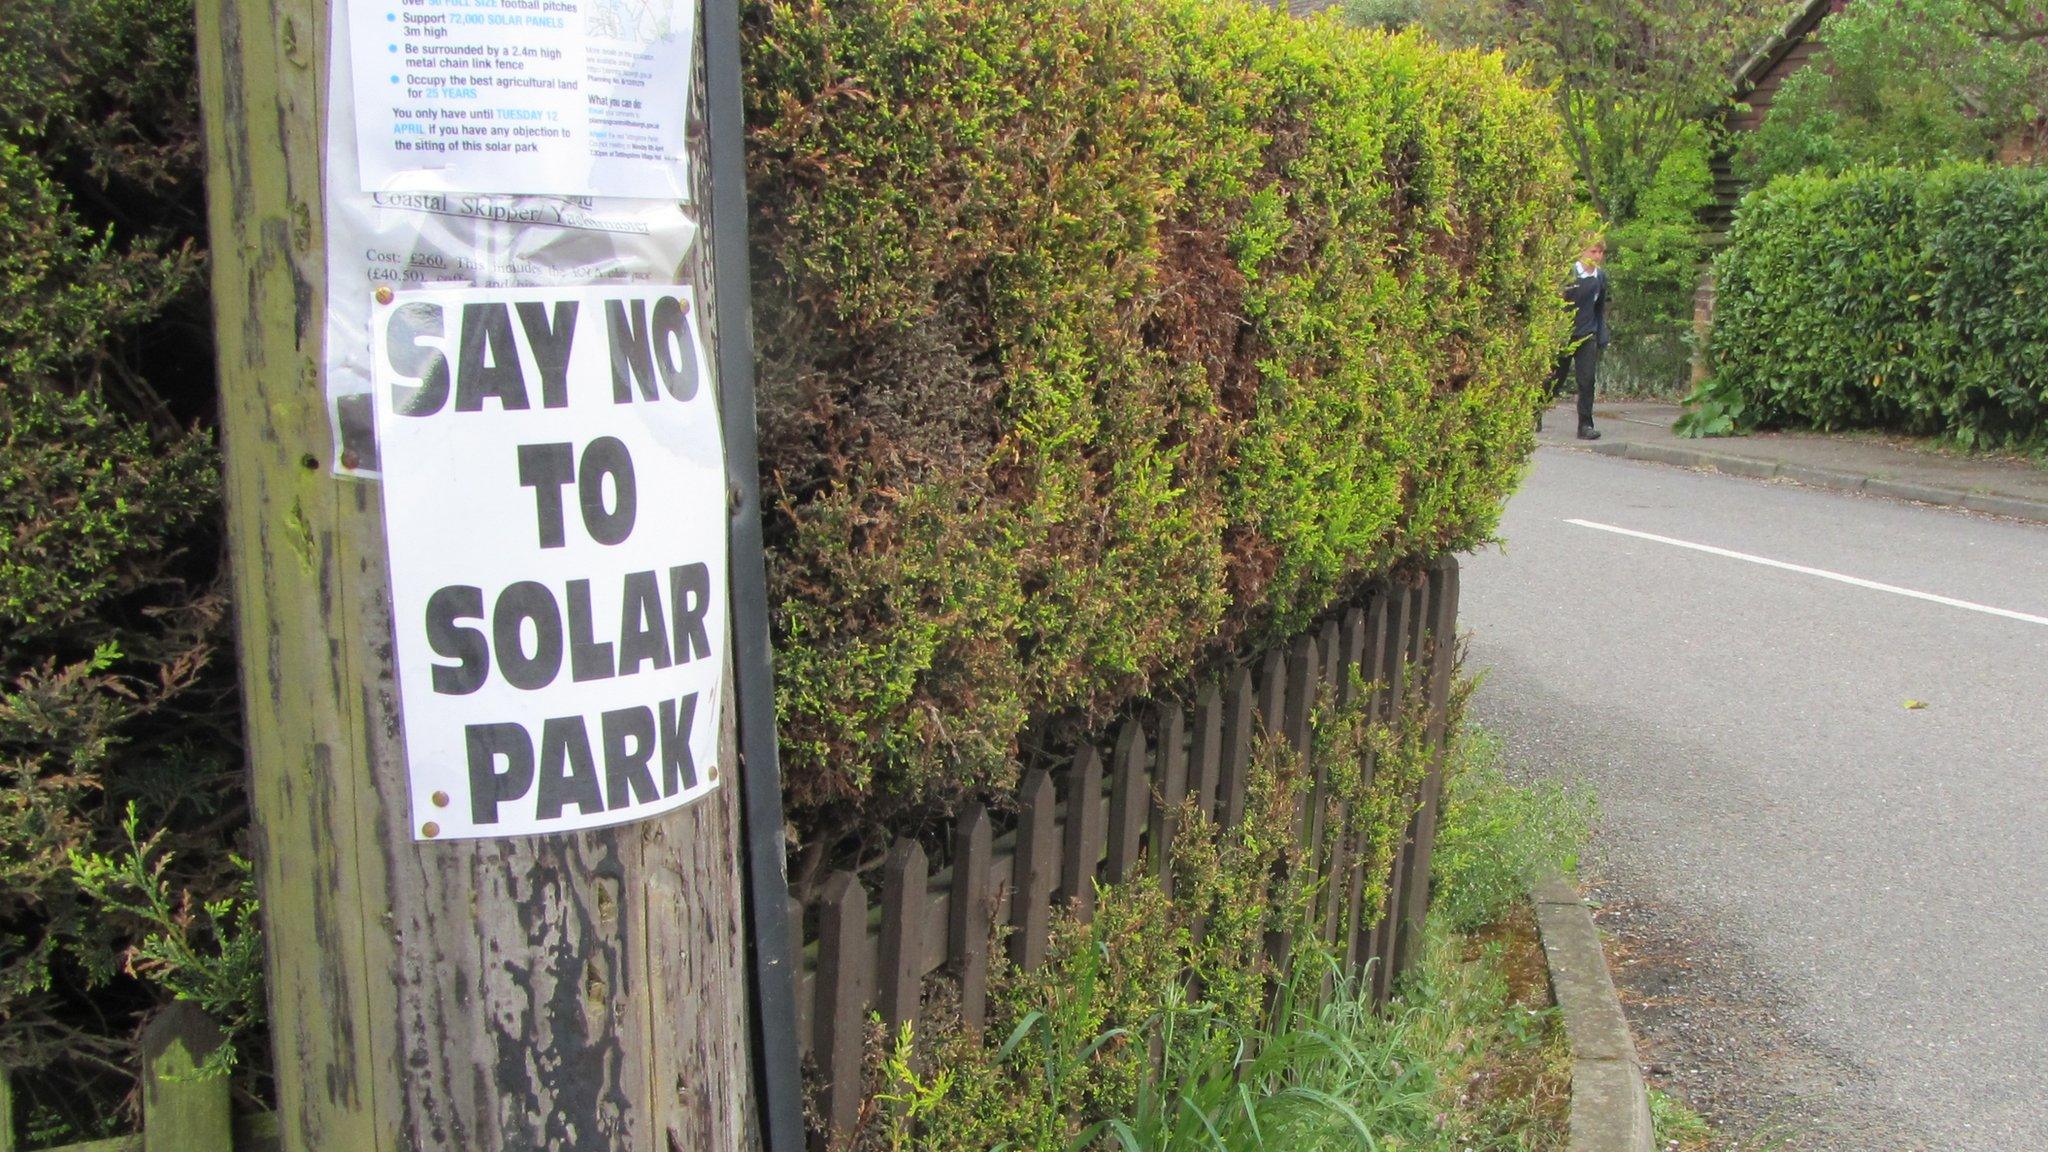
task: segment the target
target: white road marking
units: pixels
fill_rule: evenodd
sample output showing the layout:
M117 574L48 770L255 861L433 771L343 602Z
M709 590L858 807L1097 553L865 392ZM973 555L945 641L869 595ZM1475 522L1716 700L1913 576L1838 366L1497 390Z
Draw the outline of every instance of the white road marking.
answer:
M1889 593L2037 625L2048 626L2048 618L1882 583L1844 574L1717 547L1581 519L1567 518L1567 523L1583 527L1641 539L1843 583L1867 589Z

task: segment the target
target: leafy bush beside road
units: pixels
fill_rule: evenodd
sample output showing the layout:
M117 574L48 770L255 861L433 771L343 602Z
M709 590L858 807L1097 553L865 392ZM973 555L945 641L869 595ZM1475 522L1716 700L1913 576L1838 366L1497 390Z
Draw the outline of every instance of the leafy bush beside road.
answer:
M1487 535L1525 460L1531 414L1558 338L1557 279L1570 260L1572 176L1547 97L1508 76L1498 58L1212 0L842 0L755 7L750 58L762 419L788 802L802 828L844 827L936 810L1011 785L1020 747L1058 744L1064 726L1087 726L1214 655L1285 633L1398 560L1473 544Z
M1705 433L1745 426L1799 425L1827 429L1867 427L1949 437L1969 447L2028 446L2048 435L2048 170L1958 164L1925 171L1866 167L1835 177L1804 175L1780 179L1744 200L1727 250L1718 258L1713 380L1694 400L1690 426Z
M1762 124L1740 141L1735 158L1745 177L1760 184L1774 177L1804 171L1837 174L1861 164L1925 166L1942 162L2042 155L2048 139L2040 98L2048 88L2048 39L1999 35L1995 0L1868 0L1850 4L1821 21L1814 35L1821 50L1813 63L1789 74L1772 100Z

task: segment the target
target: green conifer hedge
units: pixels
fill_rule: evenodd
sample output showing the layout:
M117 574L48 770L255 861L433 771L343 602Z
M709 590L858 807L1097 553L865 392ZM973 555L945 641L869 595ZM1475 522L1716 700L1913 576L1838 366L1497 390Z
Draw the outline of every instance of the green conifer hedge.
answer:
M1009 784L1020 744L1044 742L1062 721L1089 724L1215 654L1295 628L1359 582L1404 559L1472 545L1487 535L1526 458L1535 401L1556 345L1557 289L1575 238L1571 171L1545 98L1506 73L1499 59L1216 0L837 0L756 5L750 66L758 328L785 763L791 808L807 825L827 815L877 818Z

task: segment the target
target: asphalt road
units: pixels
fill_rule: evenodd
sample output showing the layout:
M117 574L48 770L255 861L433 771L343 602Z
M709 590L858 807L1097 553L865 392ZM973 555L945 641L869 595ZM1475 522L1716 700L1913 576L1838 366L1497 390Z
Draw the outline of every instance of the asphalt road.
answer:
M1474 706L1478 718L1502 734L1521 769L1581 778L1595 787L1603 810L1591 867L1620 891L1649 893L1700 916L1768 982L1798 1040L1840 1053L1859 1073L1847 1088L1896 1129L1871 1147L2013 1152L2048 1148L2048 527L1545 448L1500 527L1506 548L1468 559L1460 626L1472 634L1470 666L1487 672ZM1575 524L1578 519L1725 549L2035 617L2001 616Z

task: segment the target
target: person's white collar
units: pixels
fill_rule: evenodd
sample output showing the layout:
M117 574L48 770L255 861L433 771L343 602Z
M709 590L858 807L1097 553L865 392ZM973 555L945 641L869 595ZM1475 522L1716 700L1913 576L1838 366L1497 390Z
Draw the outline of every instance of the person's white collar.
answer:
M1597 272L1597 269L1590 270L1580 261L1575 261L1574 267L1576 275L1581 278L1592 276Z

